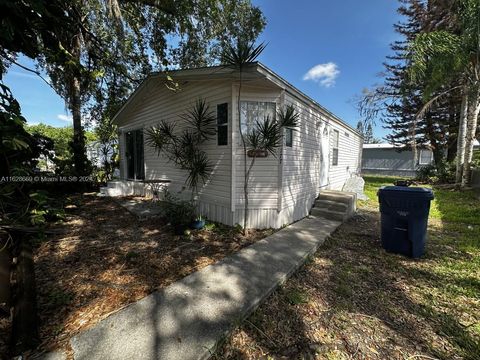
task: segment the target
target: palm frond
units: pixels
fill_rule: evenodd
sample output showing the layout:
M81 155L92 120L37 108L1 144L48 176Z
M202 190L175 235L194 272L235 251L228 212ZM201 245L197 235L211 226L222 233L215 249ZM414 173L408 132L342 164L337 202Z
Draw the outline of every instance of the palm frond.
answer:
M207 140L214 136L216 133L215 129L216 117L212 111L210 111L210 108L205 99L200 98L196 101L194 106L188 111L182 117L190 126L193 130L199 142L202 142Z
M146 144L155 149L159 155L167 146L174 145L178 139L175 134L175 125L171 123L164 120L161 120L158 124L146 130Z
M279 126L282 128L286 128L293 129L297 127L298 127L299 120L300 114L298 113L293 105L289 105L284 109L279 109L278 114Z
M254 42L248 42L238 39L235 45L231 43L227 44L225 50L223 51L221 61L223 65L231 67L237 69L242 69L245 64L251 63L255 61L265 48L266 44L262 43L256 46Z
M197 149L192 155L188 163L188 174L185 182L189 187L193 189L197 189L199 184L200 180L204 183L208 180L213 170L213 166L209 160L207 154L203 151Z
M441 88L444 84L457 77L462 75L469 60L469 53L464 51L461 37L446 31L435 31L433 32L426 32L418 34L410 46L409 53L409 59L411 63L408 70L409 77L412 83L425 84L425 98L429 98L433 92Z

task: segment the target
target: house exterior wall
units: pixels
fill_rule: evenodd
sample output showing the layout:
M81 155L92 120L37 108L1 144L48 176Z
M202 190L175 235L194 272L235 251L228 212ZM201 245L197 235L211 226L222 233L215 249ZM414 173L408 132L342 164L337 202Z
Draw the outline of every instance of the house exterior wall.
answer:
M362 165L362 174L370 174L394 176L414 177L419 166L415 160L413 151L409 150L399 151L393 148L363 148ZM431 150L421 150L426 151L431 154Z
M277 228L307 216L321 188L321 175L328 172L323 188L341 190L346 179L358 171L361 154L361 137L347 126L297 93L263 80L243 84L241 101L274 102L277 110L287 105L294 105L300 115L299 128L294 132L292 148L282 144L277 157L256 158L249 184L249 227L260 228ZM205 151L216 166L210 179L200 191L199 207L202 214L212 220L230 225L243 224L244 208L244 164L243 149L239 133L237 104L238 83L230 79L186 81L180 83L181 91L175 92L170 91L157 79L152 79L125 109L118 123L121 178L126 180L125 133L130 130L141 129L146 130L163 119L178 124L177 131L182 129L179 116L192 106L199 97L205 98L215 114L217 104L228 103L229 146L217 146L216 138L205 144ZM178 169L146 144L144 148L145 179L167 179L171 181L169 188L172 192L183 191L185 198L189 196L188 191L183 190L186 173ZM334 129L339 130L339 165L332 165L332 152L333 144L331 134ZM321 157L322 131L325 127L329 130L325 138L328 143L327 170L322 171Z
M249 227L262 228L276 227L278 213L277 209L278 201L279 158L269 154L266 158L256 158L249 181ZM232 130L234 140L234 158L235 170L232 175L234 179L234 195L235 210L233 216L233 220L234 224L243 224L245 200L244 199L244 160L243 147L239 131L237 103L238 103L238 84L232 87L233 98L232 100L234 112L233 117L235 125ZM243 85L241 93L241 101L268 102L272 102L276 104L277 111L281 105L281 93L280 89L271 87L258 87ZM247 157L247 166L249 166L252 158Z
M145 141L146 137L145 131L156 124L162 119L175 123L179 132L185 127L179 117L192 107L197 99L204 98L210 106L210 110L216 115L217 104L228 103L229 130L231 127L231 86L229 82L220 80L208 81L196 81L184 82L180 84L180 90L176 92L170 90L158 80L154 80L145 86L149 87L143 91L144 96L135 103L130 105L125 116L126 120L119 124L121 175L122 179L126 179L125 140L124 134L130 130L143 129ZM201 213L212 220L232 225L231 202L231 137L227 146L218 146L216 137L202 145L214 167L213 173L210 179L199 191L199 206ZM169 190L174 193L181 192L180 197L190 198L190 192L185 189L186 172L177 168L162 155L158 154L152 147L144 144L145 179L166 179L170 180Z
M361 170L362 142L362 138L357 133L346 127L336 122L331 122L330 137L330 163L328 181L328 188L332 190L342 190L346 180L356 174L360 174ZM338 164L333 166L333 130L337 130L339 133Z
M321 129L320 124L326 124L331 134L334 128L339 131L339 163L335 166L331 165L333 143L330 135L326 138L330 146L328 183L324 188L341 190L347 178L360 171L361 145L361 138L358 134L293 94L281 89L255 89L246 87L242 94L242 101L275 102L277 108L293 105L299 114L299 127L294 131L292 147L287 147L284 140L276 158L270 155L266 158L257 158L252 171L249 189L249 226L262 228L267 227L277 228L300 219L308 215L321 188L320 180L321 168ZM234 218L234 223L243 224L244 208L243 196L244 170L243 153L241 144L238 140L235 152L236 162L236 204ZM239 138L238 124L234 128L234 137ZM238 118L235 110L234 121ZM232 90L235 95L238 90Z

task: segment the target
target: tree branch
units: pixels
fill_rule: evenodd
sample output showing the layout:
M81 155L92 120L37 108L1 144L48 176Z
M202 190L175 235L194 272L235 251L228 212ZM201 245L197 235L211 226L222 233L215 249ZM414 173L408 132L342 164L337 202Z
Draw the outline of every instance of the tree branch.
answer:
M39 71L34 70L11 59L7 58L6 59L6 60L19 67L27 71L35 74L57 93L61 98L65 100L64 96L58 92L55 88L48 80L43 77Z

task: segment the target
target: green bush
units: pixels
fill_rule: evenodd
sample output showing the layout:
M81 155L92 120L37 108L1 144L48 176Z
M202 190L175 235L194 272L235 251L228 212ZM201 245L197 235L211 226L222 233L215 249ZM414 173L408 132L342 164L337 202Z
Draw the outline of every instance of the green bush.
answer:
M165 191L164 197L165 201L163 204L165 213L165 217L168 222L173 226L177 226L188 225L194 221L196 217L196 209L195 205L192 201L188 201L182 200L167 191Z
M416 171L416 175L415 180L422 183L437 184L446 184L455 182L455 177L456 167L454 162L441 162L438 166L434 165L429 165L423 166Z
M417 169L416 173L415 180L422 183L431 183L433 179L436 175L437 170L435 166L433 165L427 165L421 167Z

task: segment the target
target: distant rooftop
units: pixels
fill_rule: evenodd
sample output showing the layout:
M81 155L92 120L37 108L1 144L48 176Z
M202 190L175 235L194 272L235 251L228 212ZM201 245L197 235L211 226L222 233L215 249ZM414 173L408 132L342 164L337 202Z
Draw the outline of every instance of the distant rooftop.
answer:
M402 146L397 146L387 143L378 143L376 144L363 144L363 149L373 149L377 148L382 149L400 149L404 147ZM474 140L474 146L475 148L479 148L480 146L480 144L478 140Z

